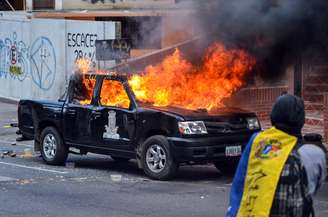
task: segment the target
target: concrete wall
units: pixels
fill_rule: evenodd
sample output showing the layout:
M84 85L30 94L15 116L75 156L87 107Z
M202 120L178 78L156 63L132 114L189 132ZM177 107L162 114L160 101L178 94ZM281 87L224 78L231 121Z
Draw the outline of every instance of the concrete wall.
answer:
M76 58L85 57L93 60L93 67L97 66L95 59L95 39L115 39L115 22L109 22L78 21L64 20L38 19L16 18L3 16L0 20L0 97L19 99L25 98L36 99L49 99L56 100L65 90L69 76L73 71L75 67Z

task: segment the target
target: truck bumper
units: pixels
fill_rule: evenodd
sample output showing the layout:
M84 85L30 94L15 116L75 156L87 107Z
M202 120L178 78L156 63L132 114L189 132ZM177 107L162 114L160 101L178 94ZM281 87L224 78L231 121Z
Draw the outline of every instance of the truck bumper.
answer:
M246 135L235 135L218 137L196 138L191 138L169 137L168 139L173 155L176 161L180 163L187 162L199 163L200 162L225 161L237 161L240 159L240 155L238 156L226 156L226 147L231 146L236 146L240 145L243 151L247 144L252 134Z

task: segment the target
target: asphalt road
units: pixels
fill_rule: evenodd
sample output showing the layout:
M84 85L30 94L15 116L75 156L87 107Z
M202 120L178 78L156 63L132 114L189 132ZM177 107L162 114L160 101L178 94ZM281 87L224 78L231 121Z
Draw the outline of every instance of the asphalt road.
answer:
M43 217L47 216L54 217L101 217L105 216L116 217L136 217L140 216L149 217L219 217L224 216L227 206L231 180L233 178L222 176L212 165L196 166L187 166L181 167L177 177L173 181L165 182L149 180L137 167L136 162L132 161L123 164L115 162L108 156L89 154L85 156L78 156L70 155L66 166L58 167L44 164L38 153L33 153L33 141L15 142L16 137L15 133L17 129L9 127L10 123L17 122L16 111L16 105L0 103L0 154L10 150L16 153L16 157L5 156L0 159L0 217L7 217ZM315 199L315 206L317 217L328 217L328 185L326 184Z

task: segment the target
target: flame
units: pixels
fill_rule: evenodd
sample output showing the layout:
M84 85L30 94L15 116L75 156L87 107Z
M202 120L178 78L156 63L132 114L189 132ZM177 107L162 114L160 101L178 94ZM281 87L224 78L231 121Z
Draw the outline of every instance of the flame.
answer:
M177 48L172 55L167 56L161 63L154 66L148 66L142 74L131 76L128 81L138 101L149 103L155 106L172 106L181 107L189 109L202 109L213 110L223 106L223 99L229 97L242 86L245 82L246 77L253 68L255 64L255 59L250 55L244 51L239 49L227 49L220 43L215 43L209 47L203 60L201 66L196 66L187 61ZM130 103L127 94L121 82L113 80L104 80L100 95L100 101L101 105L129 108ZM83 74L82 85L86 92L84 100L80 100L80 104L91 104L92 93L95 83L95 79L90 79L85 77L85 73L89 72L90 62L86 59L81 59L76 63ZM110 72L97 70L95 74L103 74L116 75L116 72Z
M203 109L212 110L223 106L223 99L229 97L243 85L247 75L253 68L255 64L255 59L243 50L235 49L228 50L220 43L214 43L207 51L201 66L197 67L186 60L178 49L171 55L166 57L160 64L153 66L148 66L142 75L134 75L129 79L129 83L138 101L149 103L155 106L166 106L170 105L190 109Z
M86 58L80 58L76 60L75 64L79 71L84 74L88 73L88 72L90 69L92 62L92 61Z
M123 85L120 81L112 80L104 80L102 86L100 94L100 104L104 106L111 106L125 108L129 108L130 104L130 101L128 96L125 90ZM82 84L82 89L83 99L79 100L80 104L84 105L88 105L91 104L93 90L95 86L96 80L95 78L90 78L83 75Z
M101 105L118 107L125 108L129 108L130 102L130 101L126 92L121 82L113 80L104 80L103 83L100 95L100 101Z
M87 78L83 77L82 83L83 99L79 100L80 104L84 105L88 105L91 104L93 90L95 86L96 80L95 78Z

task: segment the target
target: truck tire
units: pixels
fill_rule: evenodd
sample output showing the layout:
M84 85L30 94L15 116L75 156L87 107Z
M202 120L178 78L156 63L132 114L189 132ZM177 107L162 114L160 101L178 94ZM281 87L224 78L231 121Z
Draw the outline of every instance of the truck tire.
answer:
M238 161L227 162L223 162L219 161L221 162L213 162L214 166L224 175L234 175L236 171L238 165Z
M65 145L61 136L57 130L53 127L47 127L42 131L41 136L41 154L43 159L47 164L54 165L62 165L65 163L68 156L68 149Z
M178 168L178 165L173 158L172 154L170 150L169 144L165 136L157 135L148 138L142 145L142 156L141 156L143 168L146 175L151 178L157 180L168 180L173 178Z

